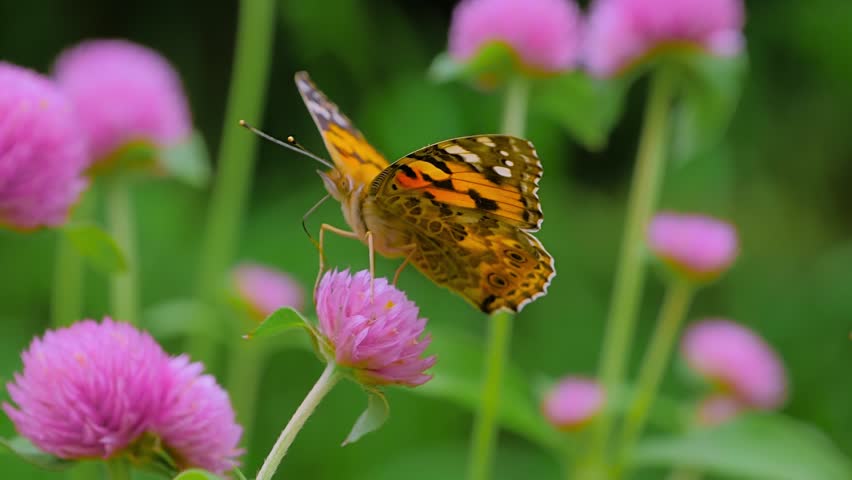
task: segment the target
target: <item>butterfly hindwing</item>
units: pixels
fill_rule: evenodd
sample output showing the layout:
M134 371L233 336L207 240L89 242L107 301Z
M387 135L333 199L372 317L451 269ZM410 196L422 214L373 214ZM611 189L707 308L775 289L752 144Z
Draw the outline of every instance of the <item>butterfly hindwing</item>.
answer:
M509 136L490 135L452 139L423 148L397 161L380 174L371 185L370 196L375 208L371 213L384 219L380 224L395 232L408 232L407 240L412 246L411 263L435 282L456 291L485 312L505 308L515 311L544 293L554 273L553 260L538 241L527 232L538 230L543 216L536 192L542 169L532 146L528 141Z
M376 150L369 144L363 135L354 125L350 119L339 110L338 106L329 100L324 93L317 88L306 72L297 72L295 76L295 82L304 102L323 138L326 147L336 167L343 173L362 185L368 185L382 170L388 166L388 161Z

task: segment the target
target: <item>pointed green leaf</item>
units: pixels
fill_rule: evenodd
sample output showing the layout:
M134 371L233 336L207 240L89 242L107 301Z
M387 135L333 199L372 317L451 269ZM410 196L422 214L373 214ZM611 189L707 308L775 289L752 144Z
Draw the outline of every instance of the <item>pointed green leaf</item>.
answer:
M243 474L239 468L233 468L232 473L237 480L247 480L246 476Z
M61 231L79 254L94 268L106 274L112 274L124 272L127 268L126 258L116 242L106 231L99 226L91 222L72 222L63 227Z
M378 429L385 423L389 416L389 405L385 396L379 390L371 390L366 392L368 393L368 404L367 408L359 417L356 421L352 429L342 444L344 446L357 441L365 435Z
M624 79L611 79L605 80L595 79L582 72L572 72L560 76L538 81L533 90L531 108L552 118L579 142L587 148L595 150L604 147L610 132L621 115L628 82Z
M194 131L190 137L181 143L171 146L163 150L160 157L162 165L168 174L194 187L199 188L206 186L209 182L211 171L209 156L203 136L198 131Z
M7 451L16 455L32 465L48 470L58 471L66 469L75 464L76 462L59 458L40 450L28 440L22 437L17 437L10 439L0 437L0 447L4 447Z
M852 462L821 432L811 426L781 415L773 414L751 414L714 428L698 429L679 435L660 437L651 437L640 442L632 458L633 464L637 466L671 466L684 467L740 479L781 480L847 480L852 478Z
M255 329L244 337L248 339L268 338L278 335L295 328L304 328L310 331L312 330L309 321L297 311L290 307L285 307L277 310L270 315Z
M192 470L187 470L180 473L174 477L174 480L221 480L221 477L207 471L199 469L190 469Z

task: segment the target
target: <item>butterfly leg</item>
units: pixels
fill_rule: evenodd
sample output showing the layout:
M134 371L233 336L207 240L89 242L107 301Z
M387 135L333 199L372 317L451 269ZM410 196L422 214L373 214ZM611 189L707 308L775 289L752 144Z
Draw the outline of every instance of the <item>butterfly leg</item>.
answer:
M327 231L334 233L345 238L359 239L359 236L354 232L343 230L328 224L321 224L318 243L319 257L319 270L314 287L314 291L315 293L324 270L325 257L324 250L324 233Z
M414 254L416 250L415 244L410 246L411 251L406 256L401 264L397 269L394 276L393 281L393 285L396 286L399 277L401 273L404 269L410 262L411 258Z

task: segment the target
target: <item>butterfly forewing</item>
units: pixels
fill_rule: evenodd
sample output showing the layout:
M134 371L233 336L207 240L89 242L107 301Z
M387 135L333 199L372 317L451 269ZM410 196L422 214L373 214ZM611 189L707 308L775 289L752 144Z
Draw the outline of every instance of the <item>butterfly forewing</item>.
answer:
M343 173L363 185L369 184L382 170L388 166L388 161L366 141L362 133L358 130L347 116L340 112L338 106L329 100L322 91L317 88L306 72L297 72L295 76L295 82L304 102L323 138L326 147L336 167Z

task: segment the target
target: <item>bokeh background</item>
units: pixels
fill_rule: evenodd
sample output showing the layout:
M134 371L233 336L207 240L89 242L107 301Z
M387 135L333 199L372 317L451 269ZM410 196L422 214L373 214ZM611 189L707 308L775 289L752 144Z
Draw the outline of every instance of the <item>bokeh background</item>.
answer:
M728 316L757 330L784 356L793 389L784 413L819 426L848 455L852 455L852 197L852 4L848 0L746 1L749 73L738 109L722 144L686 165L675 162L667 173L661 207L712 213L735 221L742 239L742 255L729 275L700 294L689 317ZM328 0L321 2L279 2L270 85L262 128L281 137L292 134L312 151L326 153L292 82L293 72L305 69L390 159L447 137L497 131L501 97L456 84L435 85L425 75L433 57L444 49L453 1L411 2ZM595 372L624 214L626 192L636 148L646 84L641 80L630 89L624 112L603 151L586 151L553 121L532 115L527 136L535 142L546 169L540 192L546 217L540 237L555 258L558 274L548 295L526 308L516 323L512 360L532 379ZM61 49L91 37L123 37L155 48L171 60L183 78L197 127L214 154L219 142L233 50L237 5L233 2L5 0L0 3L0 58L46 72ZM454 404L399 389L391 390L392 419L382 430L345 449L338 446L366 402L355 385L341 385L327 398L299 436L283 465L282 478L338 479L461 478L472 415ZM248 210L243 222L237 258L271 263L311 286L316 272L316 252L299 225L303 213L325 193L310 160L266 143L261 145ZM200 239L209 193L170 180L139 183L135 189L143 307L193 295ZM5 383L20 366L19 352L48 325L55 234L48 231L25 235L0 232L0 378ZM252 473L322 369L312 354L300 349L282 349L268 357L244 465ZM458 298L433 286L413 269L406 270L400 283L435 326L461 328L481 338L486 319ZM522 438L504 432L498 461L503 478L556 478L557 462ZM349 240L332 238L327 246L331 264L366 268L366 248ZM95 272L87 273L85 310L91 318L108 314L106 282ZM659 280L649 279L638 336L639 345L647 337L663 292ZM0 455L2 478L52 478L7 455ZM676 364L663 389L669 395L690 395ZM308 223L343 223L336 205L328 203ZM227 355L210 367L218 376L227 370ZM170 351L178 353L184 344L178 339L163 339ZM380 260L379 273L391 275L397 264ZM13 435L11 423L2 415L0 435Z

